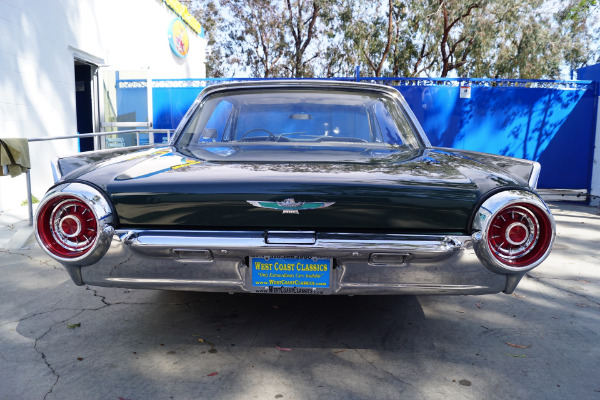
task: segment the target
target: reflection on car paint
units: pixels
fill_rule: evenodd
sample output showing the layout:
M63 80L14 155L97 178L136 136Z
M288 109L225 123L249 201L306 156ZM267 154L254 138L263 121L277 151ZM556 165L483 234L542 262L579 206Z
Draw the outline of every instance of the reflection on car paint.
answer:
M192 165L199 164L203 162L195 159L191 159L174 154L170 152L157 152L156 157L152 157L150 163L142 162L133 166L126 171L115 178L118 181L145 178L152 176L171 170L175 170ZM130 159L138 158L137 156Z

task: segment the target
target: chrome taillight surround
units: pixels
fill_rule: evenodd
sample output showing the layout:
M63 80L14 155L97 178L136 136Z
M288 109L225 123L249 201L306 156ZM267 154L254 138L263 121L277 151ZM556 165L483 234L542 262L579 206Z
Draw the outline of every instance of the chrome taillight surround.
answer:
M523 273L535 267L545 260L551 250L555 238L556 228L554 220L547 206L536 194L527 191L511 190L496 194L487 199L476 212L473 222L473 241L476 254L486 266L496 272L507 273Z
M49 255L64 264L83 266L95 263L104 255L110 246L114 231L112 210L108 201L102 193L91 186L81 183L74 182L56 186L48 192L38 207L35 220L35 231L38 242Z

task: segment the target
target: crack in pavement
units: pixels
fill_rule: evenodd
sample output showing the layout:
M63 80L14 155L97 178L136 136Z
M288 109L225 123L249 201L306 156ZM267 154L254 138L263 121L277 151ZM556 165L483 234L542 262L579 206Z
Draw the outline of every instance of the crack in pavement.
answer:
M54 262L52 259L44 260L31 256L27 254L17 252L9 250L0 250L0 254L1 253L9 255L16 255L25 257L31 261L35 261L39 263L39 265L43 265L51 267L56 270L61 270L63 269L59 267L50 263Z
M36 317L42 315L56 312L62 310L67 310L78 311L67 318L61 320L53 323L49 326L47 330L34 340L33 348L39 355L44 362L46 366L55 378L54 382L42 399L46 399L54 390L60 379L60 375L52 365L43 351L39 347L40 341L42 340L58 325L66 323L87 311L96 311L115 305L167 305L182 306L191 308L191 303L175 303L161 304L148 302L136 303L127 303L125 302L111 303L107 300L107 296L98 293L98 290L93 289L86 285L86 290L90 291L94 297L98 298L102 304L101 306L94 308L78 308L74 309L68 308L58 308L41 312L26 316L16 321L7 322L0 325L1 326L13 323L19 323Z
M46 314L53 313L57 311L78 311L82 312L87 311L96 311L100 309L106 307L104 306L96 308L75 308L61 307L32 314L24 317L17 320L5 322L0 325L0 327L16 323L20 323L29 320L38 316Z
M94 289L86 285L85 290L92 292L93 296L99 298L103 305L103 306L96 308L86 310L93 311L97 311L104 308L111 306L120 305L143 305L166 306L183 306L191 309L193 304L197 302L175 303L167 303L145 302L129 302L125 301L115 302L109 302L106 296L99 294L97 289Z
M93 294L93 296L99 298L100 300L104 305L104 306L97 309L96 311L98 310L112 305L112 303L108 303L105 296L98 294L98 290L90 288L87 284L85 287L86 292L87 291L91 291Z
M54 327L60 324L63 324L87 311L97 311L103 308L110 306L110 304L106 302L105 296L98 295L96 291L86 287L86 290L91 290L96 298L98 296L103 304L101 307L94 308L72 309L74 311L78 310L78 312L68 318L62 320L51 324L47 330L41 335L35 339L33 348L40 356L49 370L50 370L53 376L55 376L55 380L48 392L43 397L44 400L51 394L58 383L60 379L60 376L48 360L46 354L38 348L38 343L51 332ZM58 308L52 310L38 313L23 318L16 322L18 322L33 318L40 315L58 311L59 310L72 310L67 308Z
M66 323L67 321L76 317L87 310L81 310L81 311L63 320L53 323L42 335L35 339L34 344L34 349L40 356L48 368L56 378L49 391L44 395L43 399L46 399L52 392L56 386L60 378L60 376L53 367L48 360L46 354L38 348L38 342L51 332L54 327L60 324Z

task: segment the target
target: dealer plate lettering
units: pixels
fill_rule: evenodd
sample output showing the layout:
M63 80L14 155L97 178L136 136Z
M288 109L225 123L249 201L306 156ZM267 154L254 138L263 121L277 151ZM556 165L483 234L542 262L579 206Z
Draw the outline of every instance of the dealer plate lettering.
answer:
M250 291L258 293L307 294L326 294L331 292L331 280L332 258L326 258L270 257L250 257L251 283Z

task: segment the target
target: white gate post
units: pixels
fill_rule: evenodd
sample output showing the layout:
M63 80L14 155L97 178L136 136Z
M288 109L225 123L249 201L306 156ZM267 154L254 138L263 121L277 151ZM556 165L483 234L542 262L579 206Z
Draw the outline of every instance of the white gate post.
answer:
M590 201L590 205L597 207L600 207L600 97L597 97L596 123L595 132L595 138L593 158L592 171L591 187L590 193L591 197ZM596 85L600 85L600 84L595 82Z

